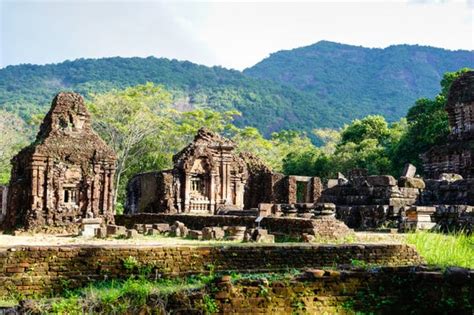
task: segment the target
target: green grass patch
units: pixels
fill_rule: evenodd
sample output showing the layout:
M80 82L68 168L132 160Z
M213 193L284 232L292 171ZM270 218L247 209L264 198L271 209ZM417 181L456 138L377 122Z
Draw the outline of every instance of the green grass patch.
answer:
M468 235L460 232L448 234L420 231L413 233L407 234L406 239L407 243L414 245L421 256L426 260L428 264L445 268L446 267L454 266L468 268L474 268L474 234Z
M126 280L112 280L95 282L86 287L74 290L66 290L59 296L41 299L36 303L37 313L60 314L106 313L107 314L137 313L143 310L144 306L150 305L150 297L158 297L164 301L170 295L179 292L188 292L202 288L210 281L207 277L194 276L182 279L169 279L149 280L143 277L135 278L132 277Z

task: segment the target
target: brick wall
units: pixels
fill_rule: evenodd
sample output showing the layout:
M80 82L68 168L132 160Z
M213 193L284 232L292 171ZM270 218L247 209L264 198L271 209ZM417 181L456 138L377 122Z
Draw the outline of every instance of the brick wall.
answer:
M213 295L221 312L225 314L229 313L250 314L352 314L356 313L367 314L472 314L474 292L473 288L474 272L466 270L449 270L444 273L431 270L424 271L411 268L383 268L375 272L364 270L348 270L344 271L328 270L314 270L297 279L283 281L251 280L242 280L232 284L224 278L216 283L217 290Z
M40 294L61 289L65 279L71 287L77 287L94 280L128 277L131 272L123 267L123 260L132 256L143 266L154 266L154 274L170 276L207 272L211 267L217 271L237 271L286 270L290 268L323 267L338 264L350 264L353 258L373 264L396 265L415 265L421 263L422 259L412 247L405 245L301 245L294 246L272 245L256 246L241 246L198 247L182 246L177 247L111 246L72 246L50 247L16 247L0 251L0 296L12 292L22 293L26 296L36 293Z

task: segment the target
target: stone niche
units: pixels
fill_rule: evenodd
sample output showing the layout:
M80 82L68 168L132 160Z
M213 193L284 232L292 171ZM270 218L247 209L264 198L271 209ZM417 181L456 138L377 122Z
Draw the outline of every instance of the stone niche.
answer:
M469 71L462 75L452 83L449 93L446 109L448 116L451 131L448 137L448 143L445 145L435 146L421 156L423 163L424 172L427 178L433 178L437 179L442 173L456 173L461 175L465 178L474 178L474 76L474 71Z
M92 129L90 115L81 96L75 93L59 93L53 100L51 109L45 117L35 141L30 145L19 152L12 160L12 173L8 197L6 217L3 224L6 229L20 228L31 229L39 229L45 226L67 226L79 222L81 218L102 218L106 224L114 221L114 201L113 194L114 190L115 154L97 134Z
M202 127L198 132L193 141L181 151L173 157L174 167L170 170L138 174L131 179L127 187L126 213L130 214L143 212L154 213L178 213L215 214L220 210L230 211L257 208L260 203L298 203L317 202L321 193L321 181L317 177L287 176L274 172L258 158L249 153L235 153L236 144L231 141Z

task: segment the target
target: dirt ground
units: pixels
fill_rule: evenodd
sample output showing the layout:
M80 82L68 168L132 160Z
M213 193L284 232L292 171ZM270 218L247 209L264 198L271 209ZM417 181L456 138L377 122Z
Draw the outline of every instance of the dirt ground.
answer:
M135 245L158 246L188 245L193 246L205 245L207 246L232 245L255 245L255 243L244 243L232 241L205 241L185 239L186 238L159 236L145 236L141 235L132 239L110 238L104 239L88 238L77 236L71 236L40 234L31 235L25 234L17 236L4 234L0 234L0 249L3 249L15 246L46 246L69 245L93 245L97 246L106 245ZM356 232L356 237L347 240L336 242L323 242L323 244L346 243L361 243L365 244L374 243L395 244L404 243L405 238L404 234L377 233L365 232ZM281 245L296 244L300 245L304 243L276 243Z

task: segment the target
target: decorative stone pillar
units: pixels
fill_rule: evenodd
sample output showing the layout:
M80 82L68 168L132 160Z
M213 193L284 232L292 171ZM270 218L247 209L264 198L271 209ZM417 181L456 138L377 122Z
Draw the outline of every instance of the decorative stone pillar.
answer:
M184 211L185 213L190 212L190 198L191 186L190 175L188 174L185 175L184 192Z
M209 210L209 211L211 214L215 214L216 209L215 190L216 174L213 172L211 172L210 177L209 197L209 203L210 201Z

